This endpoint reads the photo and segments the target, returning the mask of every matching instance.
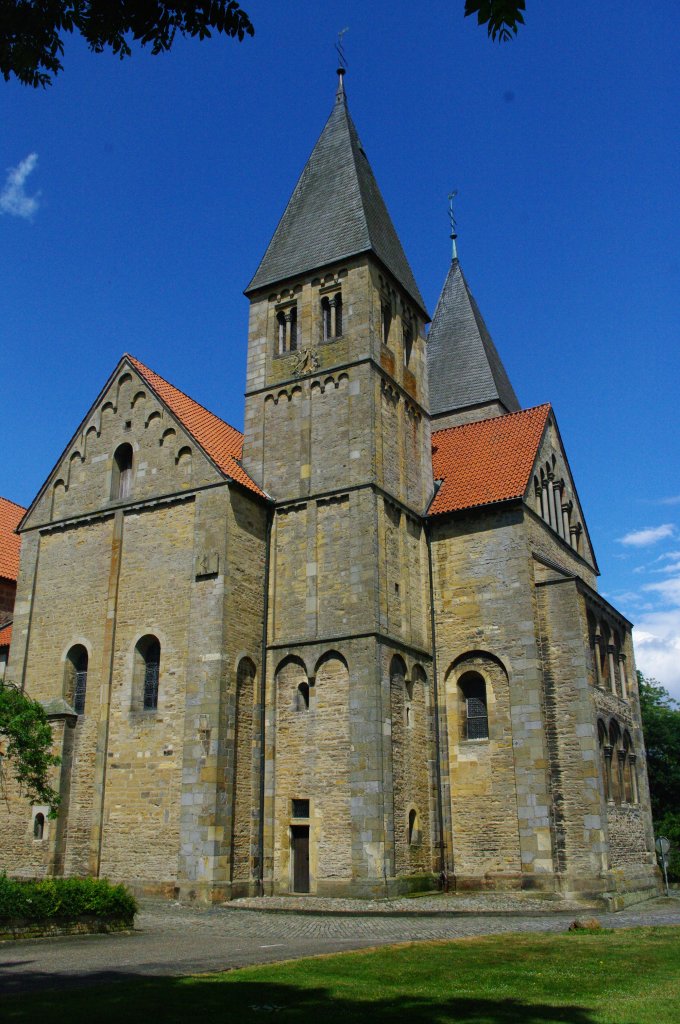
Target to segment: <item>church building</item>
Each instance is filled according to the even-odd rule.
[[[243,435],[129,354],[122,356],[19,525],[22,544],[8,676],[44,704],[53,728],[61,803],[56,820],[12,789],[0,804],[0,868],[15,876],[90,875],[128,883],[137,890],[210,900],[278,893],[376,897],[432,888],[443,876],[456,889],[527,889],[571,895],[651,889],[657,876],[630,622],[597,593],[597,561],[553,410],[548,404],[522,409],[457,259],[452,261],[428,332],[430,318],[348,110],[342,72],[333,108],[246,293],[250,306]]]

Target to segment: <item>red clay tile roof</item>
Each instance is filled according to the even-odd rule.
[[[242,433],[225,422],[166,381],[131,355],[126,353],[126,357],[143,378],[148,385],[165,404],[194,438],[204,451],[223,472],[237,482],[257,494],[263,496],[263,492],[245,472],[237,460],[241,459],[243,440]]]
[[[430,507],[429,514],[436,515],[521,497],[525,492],[551,406],[546,404],[519,412],[437,431],[432,435],[434,479],[443,481]]]
[[[0,577],[16,581],[19,569],[20,537],[13,532],[27,510],[5,498],[0,498]]]
[[[10,624],[1,629],[0,630],[0,649],[11,645],[12,629],[12,624]]]

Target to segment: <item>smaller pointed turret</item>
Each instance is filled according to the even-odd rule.
[[[427,348],[430,407],[435,429],[496,415],[519,411],[521,407],[500,357],[462,271],[458,258],[454,256],[437,305],[429,334]]]

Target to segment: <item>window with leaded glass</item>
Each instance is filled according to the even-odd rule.
[[[133,689],[133,709],[148,711],[156,709],[158,705],[159,689],[160,654],[160,644],[156,636],[148,635],[141,638],[137,643],[135,649]]]
[[[78,644],[71,648],[66,657],[64,681],[64,697],[78,715],[84,714],[86,701],[88,666],[88,652],[83,645]]]
[[[461,694],[464,711],[463,727],[464,739],[473,740],[487,739],[489,735],[488,714],[485,680],[478,672],[467,672],[459,681],[459,689]]]

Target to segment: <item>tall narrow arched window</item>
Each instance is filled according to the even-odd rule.
[[[621,749],[621,731],[615,719],[611,719],[609,727],[609,739],[611,754],[611,794],[610,798],[617,804],[622,802],[623,796],[623,778],[622,763],[619,753]]]
[[[310,688],[308,682],[300,682],[297,688],[297,697],[296,702],[297,710],[301,711],[305,711],[309,709],[310,699]]]
[[[42,840],[44,836],[45,822],[45,816],[41,811],[35,815],[33,825],[33,837],[37,840]]]
[[[337,293],[334,298],[335,317],[334,334],[334,338],[341,338],[343,331],[343,317],[342,298],[341,293]]]
[[[486,685],[482,676],[476,672],[467,672],[460,679],[458,684],[464,708],[463,725],[464,738],[470,740],[487,739],[489,734]]]
[[[290,310],[289,315],[289,350],[292,352],[297,351],[298,345],[298,332],[297,311],[297,307],[295,304]]]
[[[138,641],[135,648],[133,690],[133,705],[144,710],[155,710],[158,705],[160,657],[160,643],[154,635],[145,635]]]
[[[414,340],[413,322],[409,319],[405,319],[403,327],[404,364],[408,368],[411,358]]]
[[[603,783],[605,800],[609,802],[611,794],[611,749],[608,744],[608,738],[606,726],[602,720],[598,720],[598,741],[601,771]]]
[[[277,313],[277,337],[278,345],[277,350],[279,355],[285,353],[286,349],[286,321],[285,314],[281,311]]]
[[[112,500],[128,498],[131,492],[133,457],[133,450],[129,442],[119,446],[114,453],[111,494]]]
[[[332,338],[331,327],[331,308],[328,296],[324,296],[321,301],[322,325],[322,340],[327,341]]]
[[[381,305],[381,333],[383,345],[389,345],[391,327],[392,317],[391,309],[387,301],[383,301]]]
[[[83,645],[78,644],[71,648],[66,657],[64,679],[64,699],[71,704],[76,714],[81,715],[85,712],[88,665],[88,652]]]
[[[415,809],[410,809],[408,817],[408,845],[415,845],[418,840],[418,826],[417,813]]]

